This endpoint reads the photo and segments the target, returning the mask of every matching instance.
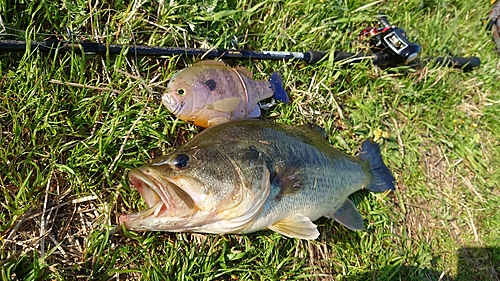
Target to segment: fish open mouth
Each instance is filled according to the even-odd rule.
[[[118,222],[122,223],[131,220],[142,219],[149,217],[183,217],[191,215],[195,210],[195,205],[193,199],[184,191],[179,187],[166,179],[159,179],[147,173],[147,169],[144,173],[141,169],[134,169],[129,172],[129,180],[131,184],[135,186],[148,207],[148,209],[133,214],[121,215]]]

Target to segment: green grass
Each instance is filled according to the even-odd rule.
[[[190,57],[152,57],[100,56],[53,52],[0,53],[0,275],[3,280],[141,279],[146,280],[439,280],[500,280],[500,172],[500,98],[499,59],[493,51],[491,36],[484,29],[483,21],[491,7],[486,3],[467,1],[378,1],[369,6],[363,1],[111,1],[65,0],[55,5],[50,1],[0,1],[0,12],[6,29],[0,39],[41,40],[51,37],[67,38],[66,26],[83,39],[115,44],[232,48],[232,38],[237,37],[239,48],[259,50],[302,51],[355,51],[363,47],[355,35],[372,22],[379,10],[385,12],[392,23],[405,29],[411,39],[422,45],[422,56],[479,56],[483,62],[479,68],[470,72],[430,65],[420,69],[380,69],[367,62],[344,68],[328,59],[314,66],[295,61],[229,61],[249,68],[256,78],[265,79],[274,71],[280,71],[292,100],[292,105],[277,105],[264,118],[295,125],[311,122],[325,127],[331,144],[353,155],[364,138],[380,136],[383,154],[397,181],[397,192],[391,195],[360,193],[352,196],[367,224],[367,231],[352,232],[330,220],[319,219],[320,239],[311,242],[285,238],[274,232],[260,232],[247,235],[215,235],[159,233],[137,233],[116,227],[119,214],[133,212],[146,207],[137,191],[127,183],[126,172],[174,149],[194,136],[200,129],[174,118],[154,97],[176,71],[197,60]]]

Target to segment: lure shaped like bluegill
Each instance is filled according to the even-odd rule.
[[[364,226],[362,217],[348,196],[361,189],[378,192],[394,190],[394,177],[384,164],[378,144],[368,140],[363,143],[357,157],[348,155],[332,147],[317,129],[306,126],[295,127],[259,120],[248,119],[233,121],[211,127],[203,131],[177,150],[154,160],[151,164],[134,169],[129,172],[129,180],[138,190],[149,208],[134,214],[121,215],[119,220],[128,229],[176,232],[229,233],[248,233],[266,229],[270,229],[288,237],[304,239],[316,239],[320,234],[313,222],[323,216],[329,217],[352,230],[362,230]]]
[[[166,108],[180,119],[205,128],[232,120],[259,117],[261,113],[258,103],[263,100],[272,97],[288,104],[289,98],[283,87],[281,76],[276,72],[272,74],[268,81],[260,81],[252,80],[252,75],[246,68],[232,68],[220,61],[202,61],[181,70],[172,77],[167,86],[166,92],[162,96],[162,102]]]

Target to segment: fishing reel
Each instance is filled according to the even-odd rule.
[[[371,51],[375,54],[381,55],[386,63],[391,66],[405,65],[415,60],[418,56],[421,49],[420,45],[409,41],[405,31],[398,27],[390,25],[386,16],[381,14],[377,18],[384,27],[373,27],[367,28],[361,32],[360,36],[370,36],[369,42]]]

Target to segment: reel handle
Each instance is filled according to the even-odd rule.
[[[385,14],[380,14],[375,17],[386,27],[390,27],[393,26],[389,23],[388,19]]]

